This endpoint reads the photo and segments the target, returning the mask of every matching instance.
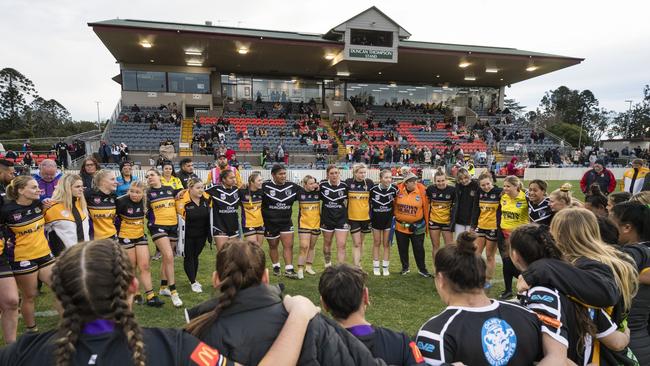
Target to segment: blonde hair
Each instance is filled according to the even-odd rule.
[[[481,180],[487,179],[489,178],[494,184],[493,178],[490,172],[486,170],[485,170],[479,175],[478,179],[479,183]]]
[[[573,199],[571,191],[572,185],[569,183],[564,183],[561,187],[551,192],[549,196],[553,198],[554,200],[562,202],[569,207],[573,207],[574,203],[574,199]]]
[[[621,292],[625,309],[629,310],[633,299],[638,290],[638,273],[629,256],[602,241],[596,216],[589,210],[582,208],[571,208],[558,211],[551,222],[550,229],[553,236],[557,242],[558,247],[568,261],[574,262],[580,258],[584,257],[595,260],[607,265],[613,270],[616,283]]]
[[[471,176],[469,172],[466,168],[460,168],[457,172],[456,177],[459,178],[462,176],[466,176],[471,179]]]
[[[73,201],[72,190],[72,186],[78,181],[82,181],[82,178],[76,174],[66,173],[60,178],[54,191],[52,196],[52,200],[60,203],[63,205],[64,209],[69,211],[72,210]],[[82,196],[78,198],[82,211],[85,211],[87,207],[84,195],[80,195]]]
[[[148,187],[146,183],[145,182],[141,180],[136,180],[138,181],[134,181],[130,184],[129,189],[127,192],[131,190],[131,188],[139,188],[143,190],[142,204],[146,213],[147,202],[147,198],[146,191]]]
[[[435,172],[434,175],[434,181],[436,177],[442,176],[446,178],[447,176],[442,167],[438,167]]]
[[[650,191],[643,191],[633,195],[630,199],[630,201],[637,202],[639,202],[646,205],[650,204]]]
[[[387,174],[391,174],[392,176],[392,171],[389,169],[384,169],[382,170],[381,170],[379,175],[381,180],[381,178],[382,178]]]
[[[18,176],[14,178],[11,182],[6,188],[6,195],[9,199],[14,201],[18,199],[19,195],[18,191],[25,188],[30,181],[35,180],[32,176],[26,175],[28,176]]]
[[[93,179],[93,187],[97,190],[101,189],[100,188],[100,182],[110,174],[114,174],[115,173],[111,170],[105,169],[101,169],[94,174]]]
[[[309,181],[309,180],[314,179],[316,181],[317,181],[316,178],[310,175],[305,175],[302,180],[302,184],[304,188],[305,187]]]
[[[504,182],[514,186],[518,188],[519,192],[523,190],[523,185],[521,181],[518,177],[513,175],[510,175],[504,178]]]
[[[367,167],[365,163],[357,163],[353,165],[352,168],[353,175],[357,175],[355,174],[361,169],[367,169]]]

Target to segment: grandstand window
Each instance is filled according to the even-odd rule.
[[[132,91],[148,91],[163,92],[167,91],[166,73],[164,72],[122,70],[123,90]]]
[[[366,30],[358,29],[351,29],[350,44],[355,45],[369,46],[386,47],[393,47],[393,32],[387,31]]]
[[[178,73],[170,72],[168,74],[169,92],[188,93],[199,94],[203,93],[208,94],[210,93],[210,78],[209,74],[189,73]]]
[[[123,70],[122,73],[122,84],[123,90],[128,91],[136,91],[138,90],[137,85],[137,71]]]

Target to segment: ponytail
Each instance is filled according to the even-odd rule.
[[[24,189],[30,181],[34,180],[34,178],[30,176],[19,176],[14,178],[11,182],[6,188],[6,195],[9,199],[14,201],[19,198],[19,190]]]
[[[562,254],[556,244],[549,230],[548,226],[544,225],[530,224],[526,224],[517,228],[511,233],[510,240],[511,250],[515,250],[528,265],[540,259],[548,258],[553,259],[562,259]]]
[[[445,277],[450,281],[452,291],[459,293],[483,288],[486,281],[486,263],[475,251],[475,246],[476,234],[469,232],[464,232],[459,235],[455,244],[448,245],[438,251],[435,257],[435,263],[436,273],[443,273]]]

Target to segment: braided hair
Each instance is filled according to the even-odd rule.
[[[201,315],[196,318],[185,327],[187,331],[197,337],[200,338],[210,329],[211,325],[217,321],[222,311],[230,306],[238,291],[261,284],[265,269],[265,255],[263,249],[255,242],[248,240],[231,239],[226,242],[221,250],[218,251],[216,261],[216,272],[220,281],[218,288],[220,293],[217,304],[213,310]]]
[[[127,300],[129,286],[134,277],[133,268],[125,252],[115,241],[105,239],[80,243],[68,249],[58,258],[53,270],[53,289],[63,309],[58,331],[54,339],[55,349],[54,353],[56,366],[69,366],[75,351],[75,346],[81,333],[84,323],[98,319],[112,320],[125,336],[132,355],[134,365],[142,366],[146,365],[146,360],[142,330],[137,323]]]

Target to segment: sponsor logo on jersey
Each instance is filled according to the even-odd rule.
[[[170,195],[172,194],[172,191],[171,190],[167,190],[166,193]]]
[[[18,213],[14,213],[13,216],[14,221],[18,221],[22,218],[22,214]]]
[[[417,343],[417,348],[426,352],[432,352],[435,350],[435,346],[432,344],[427,342],[419,341]]]
[[[101,203],[101,199],[100,197],[96,197],[93,199],[94,203],[98,204]]]
[[[133,208],[128,208],[127,211],[128,214],[133,214],[134,212]]]
[[[516,204],[516,208],[521,208],[522,207],[522,203],[521,202],[517,202]]]
[[[269,193],[270,196],[275,197],[276,193],[274,190],[271,190]]]
[[[507,364],[515,353],[517,345],[517,337],[513,328],[504,320],[497,318],[490,318],[483,323],[481,335],[483,350],[486,360],[491,366],[501,366]]]
[[[61,213],[62,216],[64,217],[68,217],[70,216],[70,212],[66,210],[62,210]]]
[[[420,196],[418,195],[416,195],[415,199],[416,201],[420,201]]]
[[[289,189],[285,192],[286,196],[290,196],[292,193],[293,192]]]
[[[302,194],[301,196],[301,200],[305,200],[306,199],[306,195]]]
[[[39,213],[41,213],[41,209],[37,207],[36,207],[34,211],[34,212],[38,214]]]
[[[534,301],[539,301],[551,303],[554,301],[554,297],[547,295],[546,295],[535,294],[531,296],[531,300]]]
[[[226,200],[226,195],[223,193],[220,194],[220,199],[224,200],[225,198]]]
[[[157,193],[155,192],[151,192],[152,197],[157,197]]]
[[[490,195],[491,200],[492,199],[496,198],[496,195],[492,194],[493,195]]]
[[[210,347],[204,343],[200,342],[191,354],[190,358],[196,365],[203,366],[215,366],[220,364],[220,353],[216,350]]]
[[[27,267],[29,266],[31,262],[29,261],[21,261],[19,264],[21,268]]]

